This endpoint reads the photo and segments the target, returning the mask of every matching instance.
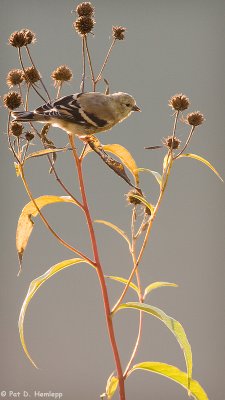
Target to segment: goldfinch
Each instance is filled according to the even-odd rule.
[[[85,93],[78,93],[63,97],[51,103],[44,104],[33,111],[12,112],[15,121],[26,122],[36,122],[47,123],[60,128],[70,134],[74,134],[82,137],[88,135],[110,130],[113,126],[127,118],[133,111],[141,111],[132,96],[126,93],[121,92],[110,94],[105,94],[97,92],[89,92]]]

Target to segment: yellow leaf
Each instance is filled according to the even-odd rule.
[[[191,347],[189,343],[184,330],[181,324],[173,318],[164,313],[163,311],[158,308],[149,305],[144,303],[132,302],[122,304],[117,308],[115,312],[121,309],[126,309],[128,308],[140,310],[152,315],[159,319],[169,328],[176,338],[180,346],[183,351],[186,363],[187,369],[187,386],[189,387],[190,382],[192,375],[192,354]]]
[[[108,278],[115,281],[118,281],[126,285],[127,285],[128,281],[127,279],[121,277],[113,276],[105,276],[105,278]],[[129,285],[129,287],[136,291],[137,293],[138,295],[139,293],[139,291],[137,286],[132,282],[130,282]]]
[[[94,222],[96,223],[100,223],[105,225],[116,231],[118,233],[125,239],[129,246],[129,248],[131,248],[131,244],[128,237],[127,237],[126,233],[115,225],[107,221],[103,220],[95,220]]]
[[[162,181],[162,177],[158,172],[145,168],[138,168],[138,170],[137,168],[138,172],[147,172],[152,174],[155,178],[160,186],[161,186]]]
[[[45,155],[51,154],[52,153],[61,152],[65,152],[70,149],[67,148],[69,147],[64,147],[66,148],[52,148],[46,149],[31,153],[25,158],[25,161],[31,158],[38,157]]]
[[[134,177],[137,186],[139,183],[139,178],[138,169],[136,163],[134,159],[128,150],[124,147],[118,144],[108,144],[106,145],[102,145],[102,147],[107,153],[107,151],[113,154],[118,157],[121,161],[130,171]],[[85,152],[85,155],[91,151],[93,150],[89,149]]]
[[[218,172],[212,165],[212,164],[202,157],[198,155],[189,153],[185,154],[181,154],[178,158],[185,157],[187,157],[195,159],[203,163],[211,169],[219,178],[223,183],[223,180],[219,173]]]
[[[16,172],[17,177],[20,176],[21,172],[20,173],[20,168],[18,163],[14,162],[14,165]]]
[[[32,281],[30,285],[25,299],[22,306],[20,313],[18,324],[21,343],[24,351],[28,358],[35,367],[37,368],[29,353],[25,342],[24,333],[24,320],[26,311],[29,304],[34,295],[41,285],[47,281],[48,279],[61,270],[76,264],[78,263],[87,262],[82,259],[76,258],[68,260],[65,260],[53,266],[42,275]]]
[[[107,381],[106,390],[107,399],[110,400],[113,396],[118,386],[119,381],[118,378],[113,375],[113,372],[108,379]]]
[[[133,366],[131,370],[129,371],[128,376],[136,370],[143,370],[156,373],[166,377],[178,383],[186,389],[187,389],[190,394],[197,400],[208,400],[208,396],[200,385],[198,381],[191,379],[188,387],[187,383],[188,379],[187,373],[180,370],[176,367],[164,363],[156,362],[143,362]]]
[[[20,264],[20,271],[21,269],[21,264],[24,251],[27,245],[28,241],[33,229],[34,223],[31,218],[39,215],[37,209],[31,200],[23,209],[18,221],[17,229],[16,234],[16,246],[19,258]],[[36,203],[39,209],[47,205],[60,202],[66,202],[78,204],[69,196],[62,196],[44,195],[46,196],[41,196],[35,199],[35,203]]]
[[[153,290],[161,287],[168,286],[177,287],[178,285],[173,283],[165,282],[155,282],[151,284],[146,287],[144,293],[144,298],[146,297],[148,293],[149,293]]]
[[[154,206],[150,203],[143,197],[138,195],[132,194],[132,197],[136,198],[142,202],[151,212],[152,215],[154,211]]]

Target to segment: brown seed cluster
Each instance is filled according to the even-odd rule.
[[[92,32],[93,28],[94,28],[94,24],[95,22],[93,18],[88,16],[80,16],[73,24],[73,25],[78,34],[82,35],[80,36],[86,35],[91,32]]]
[[[10,110],[13,110],[17,108],[21,105],[22,101],[22,99],[19,93],[17,92],[8,92],[8,93],[4,95],[3,100],[4,106]]]
[[[23,127],[24,126],[20,123],[16,122],[11,122],[9,130],[10,135],[14,135],[14,136],[18,137],[22,135]]]
[[[14,47],[19,48],[25,46],[26,46],[32,43],[36,40],[35,35],[31,30],[27,29],[21,29],[23,30],[13,32],[10,36],[9,39],[9,44]]]
[[[25,68],[25,72],[23,73],[23,77],[27,84],[28,83],[35,83],[40,80],[40,75],[36,68],[32,66],[31,67]]]
[[[30,132],[26,132],[25,137],[28,142],[29,140],[29,142],[33,140],[34,136],[35,135]]]
[[[171,97],[168,104],[171,108],[177,111],[182,111],[186,110],[189,106],[190,104],[189,100],[186,96],[181,93],[179,94],[177,94]]]
[[[113,26],[112,29],[112,35],[114,39],[119,40],[124,40],[125,36],[125,34],[126,28],[121,26]]]
[[[83,2],[78,5],[76,9],[76,13],[77,13],[79,17],[82,16],[86,16],[90,17],[94,15],[94,8],[90,2]]]
[[[132,190],[126,194],[126,198],[129,204],[137,205],[143,203],[140,200],[133,196],[136,195],[140,196],[140,193],[136,190]]]
[[[62,65],[58,67],[52,72],[51,77],[54,81],[54,85],[57,86],[61,85],[64,82],[69,81],[71,80],[73,76],[72,72],[68,66],[66,65]]]
[[[168,137],[164,139],[163,144],[167,147],[174,150],[179,148],[179,146],[181,142],[176,136],[172,137],[174,136],[168,136]]]
[[[187,115],[186,119],[186,123],[190,124],[188,125],[196,126],[201,125],[205,120],[204,115],[198,111],[194,112],[193,112]]]
[[[9,71],[7,76],[6,78],[6,82],[7,84],[10,88],[14,86],[18,85],[22,83],[24,79],[23,76],[23,71],[19,69],[16,69]]]

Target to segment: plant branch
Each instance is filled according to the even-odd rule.
[[[82,37],[84,38],[84,42],[87,53],[88,59],[91,75],[92,82],[93,88],[94,93],[95,91],[95,81],[94,72],[93,68],[90,54],[87,41],[87,36],[85,35]]]
[[[83,66],[82,79],[80,87],[80,90],[83,94],[84,92],[85,83],[86,67],[85,50],[85,38],[86,37],[82,36],[82,62]]]
[[[95,81],[95,84],[97,84],[99,80],[100,81],[102,77],[102,73],[107,63],[110,56],[112,50],[115,44],[116,40],[115,38],[114,38],[111,44],[109,49],[102,66],[98,75]]]
[[[174,160],[176,159],[184,152],[188,145],[192,137],[194,132],[195,126],[192,126],[191,130],[190,131],[189,135],[185,144],[183,148],[173,159]]]

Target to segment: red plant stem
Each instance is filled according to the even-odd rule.
[[[113,326],[108,295],[106,284],[99,257],[97,244],[94,230],[92,220],[88,206],[84,183],[82,168],[82,159],[79,159],[76,149],[73,136],[69,134],[69,140],[73,151],[74,159],[76,164],[81,194],[83,202],[83,207],[87,221],[88,226],[90,234],[91,241],[96,264],[96,271],[98,275],[99,280],[102,292],[103,299],[108,332],[113,353],[115,361],[119,382],[120,400],[125,400],[125,391],[123,373],[121,364]]]

